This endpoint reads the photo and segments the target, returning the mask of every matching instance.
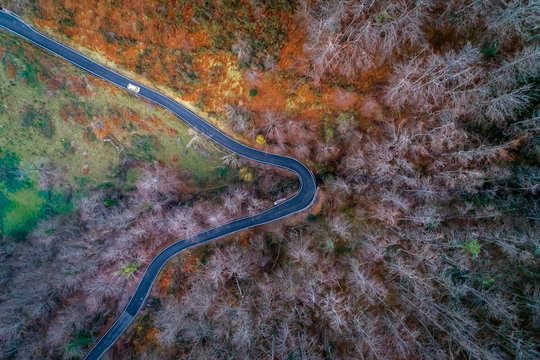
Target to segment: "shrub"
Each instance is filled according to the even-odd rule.
[[[23,187],[27,183],[27,179],[26,175],[19,166],[20,160],[16,154],[8,150],[3,152],[0,146],[0,181],[2,181],[8,192],[13,192]]]
[[[75,22],[70,18],[63,18],[58,21],[59,25],[63,27],[70,27],[75,26]]]
[[[481,49],[480,51],[487,59],[494,57],[498,52],[498,48],[496,44],[492,43],[487,46]]]
[[[475,258],[477,258],[480,253],[481,248],[478,239],[474,238],[468,238],[465,242],[460,245],[470,254]]]
[[[127,277],[131,277],[138,269],[139,268],[139,264],[133,264],[127,263],[117,272],[119,275],[123,275]]]
[[[87,332],[85,331],[79,331],[75,339],[67,345],[66,349],[68,353],[74,353],[78,355],[81,355],[81,347],[85,347],[91,344],[93,340],[93,336]]]
[[[29,105],[24,107],[24,113],[22,117],[22,126],[35,128],[40,134],[47,138],[52,138],[55,133],[55,126],[49,112],[42,107],[38,108],[32,105]]]
[[[266,145],[266,143],[267,143],[265,138],[263,137],[265,136],[258,134],[260,135],[257,135],[256,139],[256,143],[260,145]]]

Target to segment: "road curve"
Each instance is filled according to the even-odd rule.
[[[0,27],[10,31],[43,48],[61,57],[82,69],[126,90],[128,83],[135,84],[140,87],[139,95],[161,105],[167,109],[223,147],[241,156],[263,163],[288,169],[296,173],[300,181],[300,190],[290,199],[259,214],[239,219],[208,230],[186,239],[181,239],[162,250],[149,264],[135,292],[123,312],[113,325],[95,345],[84,359],[99,359],[126,329],[141,308],[160,270],[169,259],[184,249],[214,240],[223,236],[248,228],[270,222],[300,211],[308,207],[314,200],[317,189],[313,175],[307,167],[293,158],[269,153],[249,147],[234,140],[190,110],[166,96],[101,65],[81,54],[36,31],[11,12],[4,10],[0,10]]]

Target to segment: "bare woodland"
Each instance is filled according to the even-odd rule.
[[[420,358],[529,359],[538,358],[539,289],[538,285],[539,155],[538,81],[540,58],[538,43],[540,7],[535,1],[419,1],[320,1],[300,3],[296,15],[305,25],[307,74],[316,83],[338,76],[351,77],[390,61],[393,71],[387,82],[374,95],[386,113],[377,136],[367,135],[346,120],[338,125],[333,143],[304,139],[305,150],[287,139],[286,120],[268,113],[263,132],[280,147],[284,143],[295,155],[331,163],[336,172],[323,181],[327,198],[322,215],[312,222],[252,235],[247,249],[232,241],[224,249],[218,248],[182,288],[182,296],[171,296],[165,307],[152,315],[160,348],[146,350],[146,356],[157,358],[166,354],[181,354],[181,358],[372,359]],[[499,51],[492,55],[485,48],[493,42]],[[470,249],[471,243],[479,244],[478,254]]]
[[[165,359],[539,359],[540,289],[539,277],[540,231],[540,2],[532,0],[423,0],[419,1],[321,0],[298,2],[293,13],[305,34],[302,56],[291,69],[315,85],[349,80],[380,68],[390,69],[386,81],[372,86],[365,96],[365,109],[380,108],[384,117],[377,120],[377,130],[369,133],[359,127],[355,116],[339,118],[331,137],[324,138],[319,125],[272,110],[257,115],[242,105],[228,105],[224,116],[232,132],[251,138],[262,133],[272,150],[298,157],[313,167],[326,199],[320,212],[303,220],[251,230],[202,250],[194,268],[187,272],[182,258],[172,262],[167,276],[176,279],[154,307],[150,306],[109,354],[110,358]],[[117,270],[125,264],[146,264],[162,245],[243,214],[260,212],[266,205],[253,189],[232,188],[221,199],[206,199],[190,207],[179,205],[186,200],[181,177],[171,176],[157,165],[148,169],[137,185],[137,193],[118,199],[120,206],[103,207],[104,189],[81,201],[75,217],[53,219],[54,226],[46,222],[24,243],[1,243],[0,340],[5,353],[16,344],[15,358],[33,358],[38,353],[51,358],[72,356],[64,347],[81,328],[96,336],[104,331],[106,319],[123,308],[139,274],[118,277]],[[252,55],[246,44],[240,41],[231,50],[243,62]],[[223,160],[227,166],[241,167],[243,160],[229,154]],[[158,329],[144,342],[137,326]],[[53,227],[60,229],[44,237],[42,231]],[[36,284],[31,287],[13,286],[24,283]],[[141,204],[152,203],[152,211]]]
[[[181,238],[187,238],[203,230],[249,214],[257,213],[270,206],[267,193],[242,184],[228,188],[217,198],[203,194],[195,197],[185,189],[186,174],[175,168],[156,163],[145,167],[134,192],[126,191],[119,192],[114,188],[95,188],[89,196],[78,201],[73,214],[44,221],[22,242],[15,242],[5,239],[1,246],[2,272],[0,327],[0,343],[7,359],[13,355],[23,359],[34,358],[37,353],[44,358],[56,358],[61,353],[66,359],[82,355],[78,346],[66,347],[74,338],[87,336],[106,325],[105,321],[118,315],[127,303],[147,263],[165,246]],[[259,170],[262,176],[258,177],[268,191],[282,191],[271,184],[276,184],[276,174]]]

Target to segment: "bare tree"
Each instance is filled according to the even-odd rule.
[[[223,163],[224,166],[227,166],[236,169],[240,167],[242,162],[239,156],[235,154],[226,154],[228,155],[224,155],[221,159]]]
[[[284,124],[285,120],[282,114],[276,113],[277,112],[266,111],[263,116],[265,122],[265,126],[263,130],[266,137],[270,140],[276,143],[279,147],[284,148],[285,137]]]
[[[424,110],[432,110],[442,106],[447,99],[447,94],[459,93],[474,85],[483,74],[481,68],[474,66],[478,61],[481,55],[480,51],[469,44],[460,51],[456,53],[449,52],[443,56],[434,53],[424,57],[421,55],[426,49],[419,53],[406,64],[401,64],[396,67],[394,74],[390,81],[391,85],[387,89],[385,97],[387,104],[401,110],[407,104],[412,104]]]
[[[239,61],[242,62],[248,63],[250,62],[253,55],[253,51],[250,43],[245,39],[239,39],[232,47],[233,52],[235,52],[237,56]]]
[[[226,104],[225,107],[226,114],[229,125],[236,131],[242,134],[252,125],[252,115],[250,111],[245,107],[241,105],[236,105]]]
[[[312,4],[305,1],[299,9],[299,16],[303,19],[308,35],[308,41],[305,46],[311,68],[310,76],[317,81],[331,73],[351,77],[361,70],[370,68],[382,62],[391,55],[398,45],[414,45],[420,42],[423,33],[421,28],[426,12],[429,7],[429,2],[425,1],[413,3],[401,2],[377,2],[365,0],[366,1],[318,1]]]
[[[185,188],[184,182],[181,179],[177,171],[156,162],[153,166],[146,166],[143,173],[138,180],[136,184],[138,192],[142,198],[151,203],[167,202],[178,200],[182,192]]]
[[[488,19],[487,23],[489,31],[493,32],[497,37],[500,42],[507,41],[513,38],[520,39],[525,42],[530,41],[537,37],[540,30],[538,22],[540,18],[540,5],[535,0],[528,0],[519,2],[503,1],[500,7],[497,1],[488,12]]]
[[[329,226],[331,231],[342,238],[349,238],[351,234],[350,233],[350,227],[351,227],[350,223],[346,219],[341,216],[338,215],[334,215],[329,221]]]

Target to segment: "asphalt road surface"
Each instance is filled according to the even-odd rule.
[[[162,94],[113,71],[77,52],[34,30],[12,13],[2,10],[0,14],[0,27],[8,30],[45,49],[61,57],[82,69],[125,89],[129,83],[134,84],[140,87],[139,95],[161,105],[179,117],[193,127],[223,147],[241,156],[263,163],[288,169],[296,173],[300,181],[300,190],[290,199],[259,214],[239,219],[223,225],[208,230],[186,239],[182,239],[170,245],[161,251],[149,264],[134,294],[122,314],[85,357],[85,359],[99,359],[126,329],[141,308],[158,274],[165,263],[172,257],[187,248],[211,241],[234,232],[276,220],[305,209],[313,202],[317,189],[313,175],[309,169],[301,163],[293,158],[269,153],[249,147],[238,142],[228,136],[185,107]]]

